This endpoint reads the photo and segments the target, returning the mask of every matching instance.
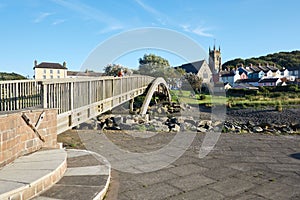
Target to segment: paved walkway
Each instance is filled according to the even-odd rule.
[[[142,157],[138,158],[134,158],[124,155],[123,157],[108,148],[105,141],[100,139],[104,134],[91,131],[79,131],[79,135],[88,148],[104,156],[109,160],[113,167],[119,168],[119,170],[113,170],[112,182],[106,198],[108,200],[116,199],[120,200],[137,199],[212,199],[300,199],[300,136],[278,136],[247,134],[243,135],[229,134],[222,134],[216,146],[211,153],[201,159],[198,156],[200,147],[204,138],[205,134],[197,134],[192,144],[179,159],[164,168],[151,172],[134,174],[121,171],[119,163],[123,163],[124,169],[135,169],[142,172],[149,163],[164,163],[171,154],[170,152],[164,154],[153,159],[146,163]],[[165,134],[149,135],[149,138],[142,138],[132,134],[116,133],[110,133],[106,135],[112,142],[126,151],[134,152],[138,153],[155,151],[163,147],[174,138],[174,134],[167,133]],[[133,168],[125,168],[126,164]],[[146,132],[143,137],[148,137]],[[128,159],[130,163],[126,162]]]
[[[67,168],[66,172],[59,182],[58,182],[48,190],[37,197],[33,200],[44,200],[65,199],[76,200],[99,199],[103,199],[105,195],[109,185],[110,179],[110,165],[105,158],[93,152],[82,150],[67,150]]]

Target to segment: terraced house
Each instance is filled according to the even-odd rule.
[[[285,68],[280,69],[275,66],[266,65],[266,66],[259,65],[257,66],[249,65],[251,66],[243,67],[244,66],[227,71],[226,70],[221,72],[220,75],[221,79],[224,83],[228,83],[235,87],[238,87],[238,85],[243,84],[247,84],[253,86],[269,86],[286,85],[286,84],[294,82],[296,77],[295,74],[297,74],[297,70],[291,71]]]

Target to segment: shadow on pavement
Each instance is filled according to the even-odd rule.
[[[300,160],[300,153],[297,153],[289,155],[293,158],[298,159]]]

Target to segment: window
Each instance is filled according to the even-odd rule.
[[[43,79],[46,79],[46,75],[43,75]]]
[[[50,73],[53,74],[53,70],[51,68]]]
[[[58,74],[60,74],[60,70],[58,68],[57,73]]]
[[[53,79],[53,75],[51,75],[50,78]]]
[[[46,74],[46,69],[44,69],[44,74]]]
[[[60,78],[60,76],[57,76],[57,78]]]
[[[205,71],[203,74],[203,78],[207,79],[208,77],[208,75]]]
[[[298,70],[294,71],[294,75],[297,76],[298,75],[298,71],[296,71]]]

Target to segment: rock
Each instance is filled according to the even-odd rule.
[[[136,123],[134,119],[126,119],[126,124],[136,124]]]
[[[291,127],[287,126],[280,129],[280,130],[285,133],[292,134],[293,133],[293,129],[292,131]]]
[[[171,129],[171,131],[175,132],[179,132],[181,128],[178,124],[174,124],[174,125]]]
[[[203,133],[207,131],[208,130],[202,127],[197,127],[197,132],[203,132]]]
[[[197,124],[197,122],[195,120],[191,119],[186,119],[185,118],[184,123],[192,124],[190,125],[196,126]]]
[[[210,120],[201,120],[200,122],[199,120],[198,127],[203,127],[207,128],[211,126],[212,125],[212,121]]]
[[[161,124],[162,125],[156,126],[155,125],[155,130],[159,132],[169,132],[170,131],[169,126]]]
[[[132,125],[131,124],[121,123],[119,125],[120,129],[125,130],[132,130]]]
[[[263,129],[261,127],[257,126],[255,126],[254,128],[253,126],[253,131],[257,133],[263,132]]]

